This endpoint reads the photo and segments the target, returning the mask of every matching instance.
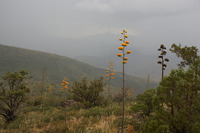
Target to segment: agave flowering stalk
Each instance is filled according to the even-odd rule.
[[[68,83],[66,78],[64,78],[63,82],[61,84],[62,87],[61,90],[64,90],[64,88],[67,93],[68,89],[67,91],[68,85],[70,83]]]
[[[110,61],[109,64],[109,66],[106,70],[107,75],[106,76],[107,80],[109,84],[107,85],[109,85],[108,90],[108,99],[110,95],[110,85],[111,79],[114,79],[114,77],[113,77],[115,73],[115,71],[113,67],[114,65],[112,61]]]
[[[118,50],[122,51],[120,52],[122,53],[117,53],[117,56],[121,58],[122,58],[123,70],[123,87],[122,94],[123,92],[122,97],[122,105],[123,103],[122,117],[121,132],[123,133],[124,125],[124,104],[125,90],[125,86],[124,77],[125,73],[124,66],[127,62],[128,58],[124,56],[128,55],[126,54],[131,54],[131,51],[129,50],[125,51],[125,49],[128,45],[130,42],[126,40],[128,37],[127,32],[126,30],[122,30],[124,31],[120,33],[123,35],[123,38],[118,38],[120,39],[118,40],[122,42],[120,47],[118,47]]]
[[[52,85],[50,85],[49,88],[49,93],[53,92],[52,91]]]
[[[169,62],[169,59],[168,58],[164,58],[165,55],[166,57],[167,52],[166,51],[166,47],[162,44],[161,44],[159,49],[157,50],[162,52],[160,54],[158,57],[159,58],[162,60],[157,62],[159,64],[161,64],[162,70],[161,68],[162,72],[162,81],[164,76],[164,71],[167,66],[165,63],[165,62]]]
[[[61,84],[62,88],[60,89],[63,90],[65,89],[65,92],[68,92],[68,84],[70,83],[68,83],[66,78],[64,78],[63,82]],[[67,123],[66,120],[67,122],[66,117],[66,105],[64,105],[65,107],[65,125],[66,127]],[[67,99],[65,96],[65,103]]]

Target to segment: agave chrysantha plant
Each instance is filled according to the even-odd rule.
[[[115,71],[113,67],[114,67],[114,64],[112,60],[109,62],[109,66],[106,70],[107,75],[106,76],[108,83],[108,99],[110,96],[110,87],[111,79],[114,79],[114,77],[113,77],[115,73]]]
[[[123,35],[123,38],[118,38],[120,39],[118,40],[122,42],[120,47],[118,47],[118,51],[119,50],[123,53],[121,54],[122,53],[117,53],[117,56],[121,58],[122,58],[123,70],[123,86],[122,90],[123,88],[122,93],[122,107],[123,105],[122,116],[121,131],[121,133],[123,133],[124,125],[124,105],[125,107],[124,103],[125,105],[124,101],[125,93],[124,95],[125,91],[125,86],[124,77],[125,73],[124,66],[127,62],[128,58],[124,56],[128,55],[126,54],[131,54],[131,51],[129,50],[128,49],[125,53],[125,49],[128,45],[129,44],[131,43],[125,39],[129,38],[128,37],[127,32],[126,30],[122,30],[124,31],[120,33]]]
[[[62,87],[61,90],[65,90],[63,91],[68,92],[68,87],[69,81],[68,83],[66,78],[64,78],[61,84]],[[67,124],[66,120],[67,122],[66,115],[66,105],[65,107],[65,127]],[[65,96],[65,103],[67,99]]]

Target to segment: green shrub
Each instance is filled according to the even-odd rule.
[[[61,104],[64,100],[64,98],[57,97],[53,96],[49,97],[47,97],[44,102],[44,106],[53,106],[54,107],[61,106]]]
[[[114,114],[113,108],[105,108],[104,110],[104,114],[107,116],[109,116]]]
[[[51,119],[50,118],[49,116],[45,116],[43,119],[44,124],[45,123],[49,123]]]
[[[34,111],[32,112],[40,111],[38,112],[48,111],[54,109],[51,107],[43,107],[37,106],[31,107],[32,106],[28,107],[25,109],[24,108],[24,112],[29,112]]]
[[[41,97],[35,97],[34,101],[33,99],[33,104],[31,105],[35,106],[39,106],[41,103]]]
[[[65,116],[64,112],[59,112],[55,114],[54,113],[53,119],[54,121],[59,120],[65,120]]]
[[[103,117],[104,111],[102,108],[98,107],[93,107],[95,108],[91,108],[85,111],[83,115],[84,117],[88,117],[89,119],[90,116],[95,117],[100,117],[101,119],[102,115]]]
[[[113,108],[113,114],[117,116],[121,116],[122,114],[122,107],[118,106],[117,106]]]
[[[9,129],[18,129],[21,127],[19,126],[25,124],[23,123],[24,121],[24,117],[17,117],[13,122],[9,123],[10,124],[6,127]]]

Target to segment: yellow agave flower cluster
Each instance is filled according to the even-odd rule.
[[[52,90],[52,85],[50,85],[49,88],[49,94]]]
[[[112,61],[110,61],[109,64],[109,68],[106,69],[106,73],[108,73],[106,76],[107,80],[111,79],[108,77],[110,76],[112,80],[113,79],[115,78],[111,76],[114,76],[115,71],[116,72],[113,67],[114,65]]]
[[[122,57],[123,59],[122,63],[125,64],[126,64],[128,59],[129,58],[125,57],[125,54],[131,54],[131,51],[129,50],[126,51],[126,53],[124,51],[126,46],[129,46],[127,45],[131,43],[125,39],[129,38],[128,37],[127,33],[126,35],[127,31],[126,30],[122,30],[124,31],[120,33],[123,35],[123,39],[121,38],[119,38],[119,41],[123,41],[122,42],[121,46],[123,47],[118,47],[118,50],[122,50],[123,52],[123,54],[117,53],[118,58],[119,57]]]
[[[127,91],[127,95],[130,96],[134,96],[135,92],[135,90],[134,89],[130,89]]]
[[[67,79],[65,77],[63,81],[61,84],[62,87],[61,90],[65,90],[63,89],[65,88],[67,92],[68,84]]]

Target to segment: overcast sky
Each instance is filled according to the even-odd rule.
[[[94,55],[91,51],[86,51],[89,49],[98,48],[96,53],[101,53],[106,52],[103,50],[106,45],[107,49],[116,47],[117,50],[118,45],[116,40],[120,37],[120,32],[124,29],[128,30],[129,39],[131,43],[131,49],[143,52],[158,48],[160,44],[165,44],[168,48],[173,43],[180,43],[189,46],[194,45],[200,48],[200,0],[0,0],[0,44],[8,45],[32,49],[69,56]]]

